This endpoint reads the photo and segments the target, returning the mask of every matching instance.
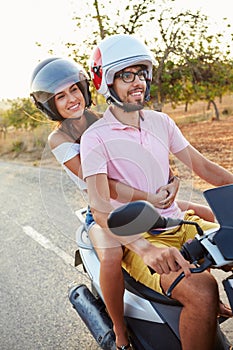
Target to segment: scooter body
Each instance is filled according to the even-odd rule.
[[[136,281],[123,270],[125,282],[124,307],[124,314],[131,342],[135,350],[162,350],[166,349],[181,350],[179,330],[179,321],[182,305],[177,301],[165,295],[156,292]],[[88,237],[84,223],[85,208],[76,212],[82,224],[78,229],[76,238],[78,246],[78,250],[76,253],[76,265],[82,264],[84,269],[90,279],[91,291],[84,285],[73,285],[69,292],[69,299],[73,306],[88,328],[99,345],[101,349],[108,350],[116,349],[114,333],[113,333],[111,320],[107,313],[104,303],[99,283],[99,277],[100,263]],[[233,218],[227,222],[227,227],[225,227],[222,221],[222,208],[216,208],[226,192],[230,189],[231,195],[228,199],[233,201],[233,185],[222,189],[214,200],[216,193],[213,194],[207,191],[207,198],[221,226],[219,230],[214,230],[207,232],[203,237],[197,234],[196,239],[197,244],[201,246],[208,256],[208,261],[211,252],[211,263],[207,264],[217,268],[229,264],[233,264]],[[218,325],[218,330],[215,342],[215,346],[214,350],[221,350],[230,349],[230,345],[228,341]],[[229,300],[231,307],[233,307],[233,275],[222,281]],[[193,251],[187,253],[193,254]]]

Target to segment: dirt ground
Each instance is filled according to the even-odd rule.
[[[184,125],[179,126],[182,132],[189,142],[204,155],[209,159],[217,163],[233,173],[233,116],[231,116],[218,121],[213,121],[209,120],[196,123],[191,123]],[[195,181],[195,186],[199,189],[203,190],[210,187],[204,181],[200,180],[194,175]]]

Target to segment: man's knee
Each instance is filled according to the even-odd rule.
[[[172,293],[172,297],[180,301],[184,305],[189,304],[191,300],[194,306],[197,300],[199,306],[200,304],[211,305],[215,305],[218,301],[219,298],[217,281],[214,278],[209,272],[205,271],[205,272],[198,274],[193,274],[188,278],[184,278],[175,288]],[[164,281],[164,277],[162,277],[161,281]],[[166,287],[170,287],[166,283]],[[165,279],[166,281],[166,276]]]
[[[199,301],[199,303],[202,303],[207,306],[208,305],[216,305],[218,304],[219,296],[218,286],[217,282],[214,277],[210,273],[206,271],[205,273],[201,273],[197,280],[194,284],[195,288],[195,292],[196,296]]]

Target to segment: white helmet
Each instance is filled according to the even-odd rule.
[[[94,84],[98,92],[105,96],[106,100],[114,103],[125,110],[127,110],[126,104],[123,104],[112,88],[115,74],[125,68],[134,65],[143,65],[146,67],[148,74],[146,81],[147,87],[145,94],[145,101],[148,101],[150,97],[150,85],[152,78],[152,68],[154,61],[152,53],[149,50],[146,45],[131,35],[123,34],[117,34],[106,38],[94,49],[91,61],[91,76]]]

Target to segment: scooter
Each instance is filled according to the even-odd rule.
[[[228,185],[204,191],[204,196],[212,209],[219,224],[219,228],[203,232],[197,223],[176,219],[161,217],[154,207],[146,201],[137,201],[126,204],[115,210],[109,215],[108,224],[112,232],[117,235],[129,236],[148,231],[152,234],[158,234],[160,229],[185,224],[195,225],[197,233],[194,239],[190,242],[185,243],[182,247],[181,252],[185,258],[196,266],[190,269],[192,273],[200,273],[209,268],[220,268],[228,266],[228,272],[233,270],[233,217],[232,213],[233,195],[233,185]],[[123,269],[125,283],[124,306],[124,315],[131,343],[135,350],[181,350],[179,330],[179,319],[182,308],[181,304],[171,297],[173,290],[185,275],[181,273],[168,290],[165,295],[156,292],[136,281]],[[81,209],[76,213],[82,223],[77,232],[77,239],[78,249],[75,258],[75,266],[82,264],[85,272],[89,275],[91,290],[85,285],[73,285],[70,289],[68,295],[72,305],[86,325],[101,349],[112,350],[116,349],[114,333],[112,327],[112,322],[105,307],[99,283],[99,261],[86,232],[84,223],[85,209]],[[233,349],[231,345],[221,330],[220,324],[227,319],[222,317],[218,319],[218,324],[214,350],[220,350]],[[227,278],[222,281],[230,305],[233,310],[233,274],[227,274]]]

